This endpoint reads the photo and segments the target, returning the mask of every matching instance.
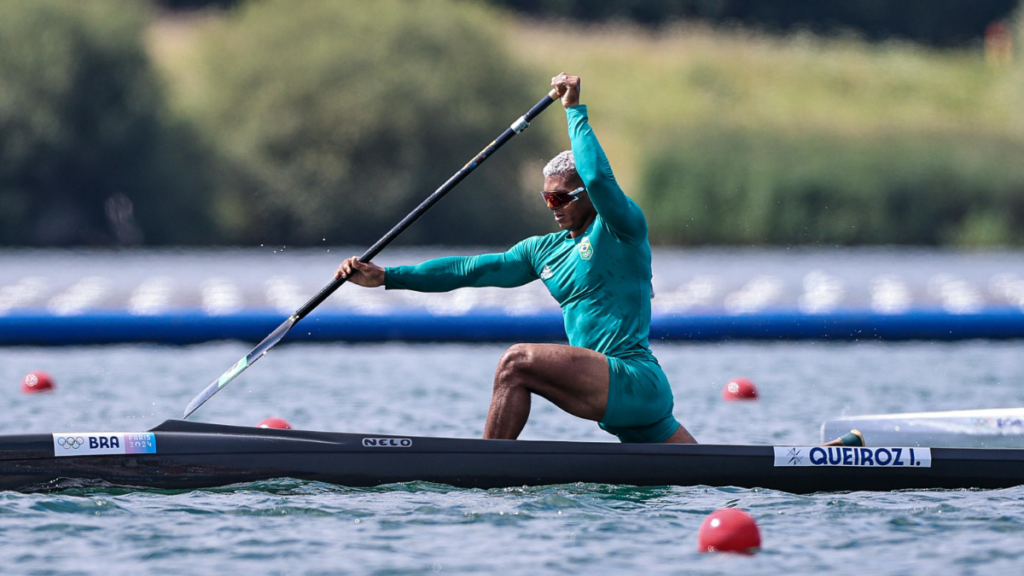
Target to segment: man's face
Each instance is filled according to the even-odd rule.
[[[555,220],[562,229],[572,232],[582,232],[592,219],[596,212],[585,190],[579,194],[576,201],[551,209]],[[582,180],[574,174],[568,177],[561,175],[546,177],[544,183],[544,191],[571,192],[583,186]]]

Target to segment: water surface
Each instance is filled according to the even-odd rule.
[[[368,489],[353,489],[285,479],[220,489],[177,492],[77,491],[40,495],[0,493],[0,565],[5,573],[50,574],[478,574],[485,573],[814,574],[1017,573],[1024,558],[1024,488],[990,491],[931,491],[794,495],[773,491],[701,487],[642,488],[587,484],[483,491],[416,483]],[[822,419],[860,413],[1024,406],[1024,370],[1018,343],[919,343],[654,345],[676,391],[676,415],[702,442],[774,444],[815,443]],[[294,345],[278,347],[195,414],[201,420],[250,426],[267,416],[281,416],[302,429],[474,437],[481,433],[495,365],[504,345]],[[189,399],[249,349],[244,344],[218,343],[190,347],[120,346],[0,349],[0,384],[4,385],[1,433],[71,430],[141,431],[179,414]],[[706,514],[725,505],[748,510],[760,523],[765,549],[753,557],[696,554],[696,531]],[[523,438],[615,441],[593,424],[574,419],[538,399]],[[719,396],[725,381],[741,374],[755,380],[762,399],[748,404],[724,403]],[[53,395],[22,396],[16,388],[22,374],[35,368],[51,371],[59,388]]]

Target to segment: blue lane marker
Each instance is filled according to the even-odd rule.
[[[780,308],[742,315],[718,313],[654,314],[650,340],[682,341],[753,340],[914,340],[1012,339],[1024,338],[1024,312],[1012,306],[992,306],[970,314],[951,314],[937,307],[913,309],[902,314],[882,314],[866,309],[843,309],[821,314],[805,314],[794,308]],[[199,309],[181,309],[154,315],[138,316],[122,310],[96,310],[69,316],[60,316],[41,309],[19,309],[0,315],[0,345],[53,345],[146,342],[184,344],[226,339],[260,341],[288,316],[273,309],[250,309],[227,315],[212,316]],[[290,341],[341,341],[362,342],[395,340],[418,341],[564,341],[561,313],[555,309],[522,315],[509,314],[497,309],[476,311],[463,315],[443,316],[417,310],[403,310],[381,315],[331,309],[316,312],[299,323],[286,338]]]

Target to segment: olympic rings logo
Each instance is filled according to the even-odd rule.
[[[65,449],[77,449],[85,443],[84,438],[80,437],[58,437],[57,440],[58,445]]]

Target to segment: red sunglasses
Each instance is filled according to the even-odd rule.
[[[541,191],[542,196],[549,208],[554,209],[564,206],[579,199],[579,194],[585,191],[585,187],[580,187],[570,192],[552,191]]]

